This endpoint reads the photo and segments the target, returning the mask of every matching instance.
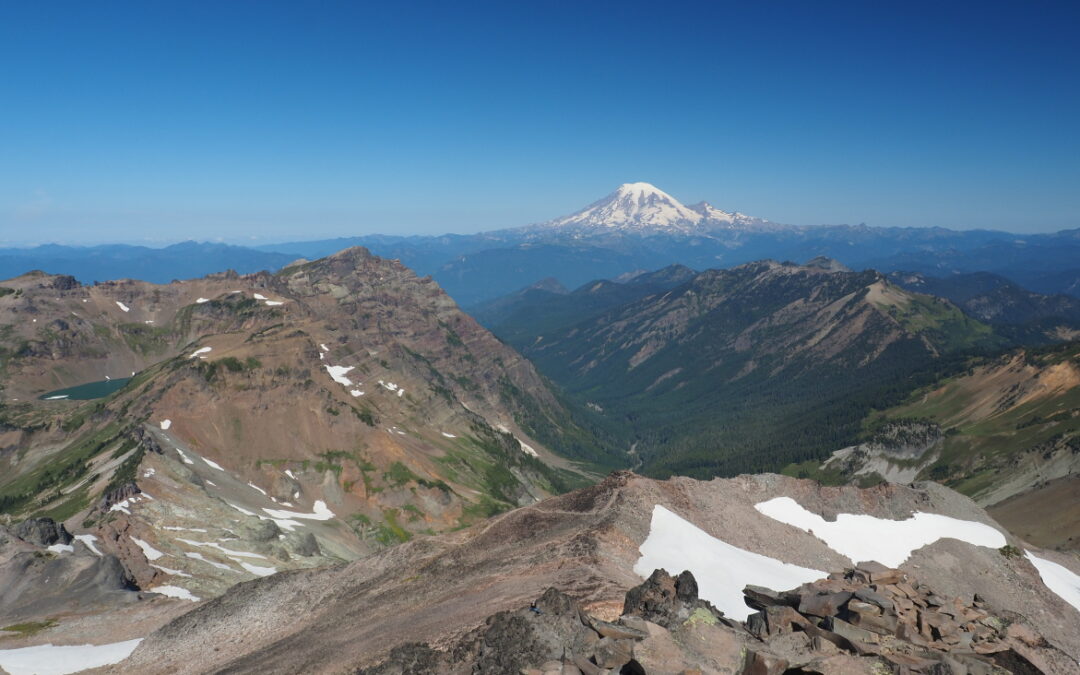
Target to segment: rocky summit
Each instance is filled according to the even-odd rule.
[[[397,646],[380,665],[358,670],[358,675],[402,675],[420,672],[543,675],[609,675],[737,673],[742,675],[864,673],[1008,673],[1035,674],[1072,667],[1070,658],[1022,624],[1011,624],[981,609],[982,600],[966,603],[957,598],[943,598],[902,571],[865,563],[786,593],[749,585],[743,592],[746,604],[759,609],[744,623],[731,620],[698,595],[697,581],[688,570],[675,577],[659,568],[645,582],[627,592],[621,615],[613,623],[588,614],[576,600],[551,587],[528,607],[492,615],[481,626],[444,650],[421,642]]]

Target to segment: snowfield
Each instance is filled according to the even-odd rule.
[[[1003,534],[989,525],[936,514],[918,512],[906,520],[891,520],[856,514],[838,514],[836,521],[831,522],[807,510],[790,497],[778,497],[755,505],[755,509],[766,516],[809,532],[824,542],[835,551],[849,558],[854,563],[873,560],[892,568],[898,567],[906,561],[913,551],[943,538],[953,538],[978,546],[1001,548],[1007,543]]]
[[[125,313],[130,311],[130,308],[123,303],[119,301],[116,301],[117,306],[123,311],[125,312]]]
[[[790,589],[827,576],[827,572],[800,567],[735,547],[714,537],[662,506],[656,505],[653,511],[649,535],[640,547],[641,557],[632,570],[645,579],[657,568],[663,568],[674,576],[687,569],[693,573],[699,586],[699,596],[711,602],[727,616],[740,621],[745,620],[752,611],[743,601],[742,589],[748,584],[759,585],[774,589]]]
[[[95,543],[97,539],[96,535],[88,534],[80,534],[78,535],[74,535],[74,539],[81,541],[88,549],[99,557],[103,555],[100,550],[96,547]]]
[[[1063,566],[1052,561],[1036,557],[1029,551],[1025,551],[1025,555],[1037,570],[1043,582],[1049,589],[1075,608],[1080,612],[1080,576]]]
[[[0,667],[12,675],[66,675],[84,670],[118,663],[128,657],[141,641],[141,638],[111,644],[95,645],[56,646],[49,644],[0,651]]]
[[[151,561],[156,560],[166,555],[156,549],[148,543],[136,537],[131,537],[131,540],[141,548],[146,558]]]
[[[170,597],[196,602],[201,599],[194,595],[188,590],[181,587],[168,585],[164,585],[147,589],[151,592],[158,593]]]
[[[150,566],[156,569],[158,569],[167,573],[174,576],[190,578],[193,576],[188,573],[181,570],[177,570],[151,563]]]
[[[338,383],[348,387],[353,386],[353,382],[348,378],[344,376],[355,368],[352,366],[335,366],[327,365],[325,367],[333,380]]]
[[[277,572],[276,567],[262,567],[241,561],[237,561],[244,569],[250,573],[260,577],[269,576]]]
[[[334,518],[335,514],[329,509],[324,501],[319,500],[314,503],[312,513],[299,513],[291,511],[277,510],[264,508],[263,511],[270,515],[274,519],[301,519],[325,521]]]

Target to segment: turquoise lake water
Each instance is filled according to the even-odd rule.
[[[46,393],[38,398],[43,400],[58,397],[63,397],[68,400],[90,400],[105,397],[121,389],[129,382],[131,378],[121,378],[87,383]]]

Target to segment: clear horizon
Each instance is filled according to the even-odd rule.
[[[606,195],[622,182],[649,181],[686,204],[701,201],[782,223],[990,229],[1026,234],[1080,228],[1080,52],[1071,46],[1080,8],[1066,2],[1035,8],[1007,3],[908,3],[899,8],[840,2],[759,6],[694,3],[591,3],[587,6],[422,3],[401,7],[330,3],[307,7],[291,4],[110,3],[106,8],[65,1],[48,7],[15,4],[0,9],[0,53],[10,65],[0,120],[0,245],[127,243],[162,245],[187,240],[258,244],[377,234],[462,234],[527,225],[566,215]]]

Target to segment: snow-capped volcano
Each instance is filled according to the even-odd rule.
[[[733,227],[767,222],[760,219],[718,209],[705,202],[690,206],[686,206],[667,193],[646,182],[636,182],[622,184],[611,194],[575,213],[543,224],[543,228],[582,230],[592,233],[606,231],[688,232]]]
[[[617,190],[600,200],[573,214],[552,221],[550,225],[558,227],[567,225],[598,226],[617,228],[648,226],[660,228],[670,227],[679,228],[696,224],[702,220],[702,214],[690,209],[668,194],[648,183],[638,182],[622,184]]]

